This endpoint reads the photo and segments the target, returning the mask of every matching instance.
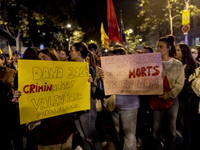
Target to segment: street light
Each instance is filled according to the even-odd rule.
[[[142,40],[143,39],[139,39],[140,43]]]
[[[67,24],[67,27],[70,28],[71,28],[71,24]]]
[[[128,30],[130,31],[128,32],[133,33],[133,30],[131,29]]]

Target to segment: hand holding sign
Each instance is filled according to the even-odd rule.
[[[104,78],[104,82],[105,94],[108,95],[114,94],[125,95],[156,95],[163,94],[163,90],[162,69],[162,65],[161,54],[159,53],[151,53],[147,54],[139,54],[129,55],[111,56],[101,57],[102,69],[103,71],[104,69],[104,74],[102,74],[102,78]]]
[[[91,76],[88,80],[89,74],[89,68],[88,63],[80,62],[48,61],[26,60],[19,60],[18,64],[19,68],[18,70],[19,74],[19,91],[21,91],[21,95],[19,100],[20,116],[20,122],[21,124],[33,121],[51,117],[73,112],[90,109],[90,84],[88,81],[92,81]]]

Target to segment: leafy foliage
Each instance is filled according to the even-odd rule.
[[[140,11],[138,17],[144,19],[144,21],[141,26],[137,27],[142,31],[148,31],[152,33],[157,29],[157,30],[161,29],[162,30],[169,30],[169,28],[172,35],[173,33],[173,28],[180,28],[182,19],[181,16],[182,16],[182,12],[185,8],[185,1],[181,0],[165,0],[161,1],[147,0],[138,0],[138,1],[137,5]],[[191,16],[200,16],[200,9],[197,8],[197,6],[189,4],[188,7],[191,13]]]
[[[131,31],[127,30],[126,29],[125,33],[127,49],[128,52],[132,52],[132,51],[136,50],[139,45],[145,45],[148,43],[146,42],[140,42],[139,39],[143,39],[144,41],[144,38],[140,35],[135,35],[129,32]]]
[[[15,0],[5,0],[3,1],[2,1],[0,9],[0,29],[2,30],[10,36],[10,37],[19,42],[19,39],[21,35],[24,37],[28,37],[27,32],[29,28],[28,25],[29,25],[28,16],[29,16],[28,12],[28,8],[20,4],[19,1]],[[19,50],[19,47],[17,47],[17,50]],[[17,43],[16,44],[17,46]]]
[[[26,38],[27,41],[31,41],[35,46],[39,43],[39,39],[45,40],[48,46],[49,46],[55,43],[57,48],[62,46],[66,42],[66,38],[73,37],[72,40],[75,39],[73,34],[76,30],[82,32],[78,25],[74,11],[74,4],[75,6],[74,0],[65,0],[67,1],[59,0],[33,0],[35,1],[29,0],[3,0],[0,7],[0,29],[7,33],[11,37],[16,40],[16,45],[17,47],[20,38]],[[71,24],[72,26],[70,29],[66,24]],[[19,48],[16,49],[19,50]]]

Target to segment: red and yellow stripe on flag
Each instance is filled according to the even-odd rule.
[[[12,51],[10,45],[8,45],[9,54],[9,58],[10,60],[13,56],[12,55]]]
[[[103,24],[102,22],[101,25],[101,43],[102,47],[108,49],[109,47],[109,38],[104,29]]]
[[[0,48],[0,54],[3,54],[2,50]]]

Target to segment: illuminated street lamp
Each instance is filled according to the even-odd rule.
[[[130,31],[128,32],[133,33],[133,30],[131,29],[128,30]]]
[[[142,40],[143,39],[139,39],[140,43]]]
[[[109,50],[105,49],[105,53],[106,52]]]
[[[71,28],[71,24],[67,24],[67,28]]]

